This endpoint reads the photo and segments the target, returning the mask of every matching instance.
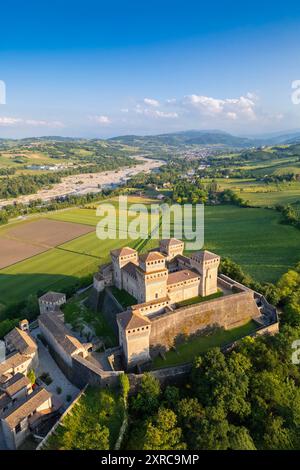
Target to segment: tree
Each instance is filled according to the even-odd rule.
[[[125,373],[120,375],[120,384],[123,398],[125,403],[127,402],[128,394],[130,389],[130,385],[128,377]]]
[[[233,450],[256,450],[256,448],[252,438],[250,435],[249,431],[245,427],[241,426],[237,426],[231,425],[229,429],[229,448]]]
[[[153,376],[149,373],[145,373],[142,379],[140,389],[136,397],[133,398],[132,403],[132,407],[134,411],[138,414],[145,415],[145,414],[150,415],[156,412],[159,406],[159,397],[161,392],[160,385],[159,381]]]
[[[36,380],[36,376],[34,370],[32,369],[30,369],[27,374],[27,376],[30,381],[32,385],[35,384]]]
[[[64,433],[62,441],[62,448],[70,450],[109,450],[109,429],[105,426],[100,424],[96,424],[93,428],[89,429],[87,425],[83,422],[81,425],[80,430],[77,428],[75,432],[73,430],[69,430]]]
[[[193,370],[193,383],[196,395],[201,402],[206,406],[219,407],[223,407],[226,413],[232,413],[241,418],[247,416],[250,412],[250,407],[247,399],[247,395],[249,384],[247,373],[251,366],[251,361],[241,354],[234,352],[225,358],[224,354],[216,347],[207,353],[203,358],[201,366]]]
[[[175,413],[171,410],[164,408],[160,408],[155,418],[148,423],[144,440],[143,450],[179,450],[186,449],[186,444],[182,440],[182,430],[177,426],[177,418]]]

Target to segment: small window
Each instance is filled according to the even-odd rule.
[[[18,426],[15,427],[15,430],[16,434],[20,432],[21,431],[21,427],[20,423],[16,425]]]

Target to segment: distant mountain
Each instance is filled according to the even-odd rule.
[[[230,147],[239,147],[243,148],[255,146],[257,143],[253,140],[242,137],[237,137],[225,132],[217,130],[200,131],[196,130],[191,130],[189,131],[183,131],[179,132],[145,136],[129,135],[120,136],[109,139],[111,141],[117,141],[129,145],[165,145],[177,147],[181,146],[198,145],[224,145]]]

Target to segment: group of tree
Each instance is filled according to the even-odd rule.
[[[285,205],[287,206],[281,205],[276,205],[276,210],[280,212],[282,216],[282,220],[284,224],[285,223],[289,225],[291,225],[298,229],[300,228],[300,217],[299,212],[295,208],[290,205]]]
[[[174,386],[161,387],[157,379],[148,373],[144,375],[139,390],[130,400],[130,423],[127,439],[123,446],[127,449],[174,450],[184,449],[199,450],[287,450],[300,448],[300,366],[292,363],[292,342],[300,338],[300,326],[290,326],[286,320],[279,334],[273,336],[247,337],[239,342],[235,350],[225,354],[218,348],[212,349],[202,356],[195,359],[191,373],[180,387]]]

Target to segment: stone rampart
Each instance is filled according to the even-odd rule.
[[[209,327],[222,327],[226,329],[230,329],[240,326],[250,320],[260,316],[260,312],[256,304],[253,291],[249,290],[193,305],[182,307],[170,312],[167,312],[161,315],[154,315],[151,319],[151,325],[150,344],[152,355],[154,355],[162,349],[168,349],[173,345],[176,338],[181,335],[188,336],[199,332]]]

